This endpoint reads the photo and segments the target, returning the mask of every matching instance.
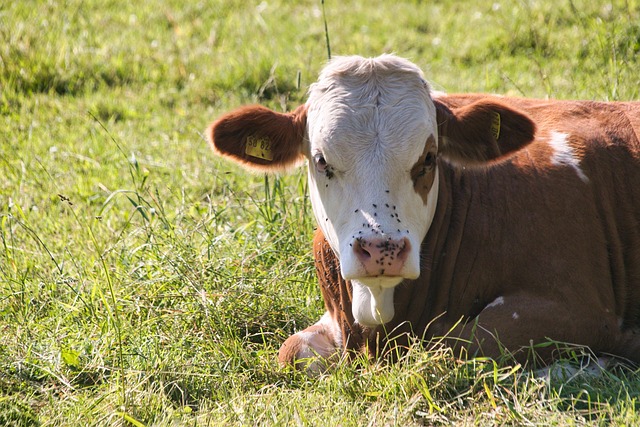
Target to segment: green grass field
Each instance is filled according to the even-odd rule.
[[[260,103],[282,111],[304,102],[306,89],[327,59],[322,3],[318,1],[220,1],[26,0],[0,2],[0,425],[22,426],[395,425],[640,425],[640,371],[615,370],[600,377],[549,383],[517,368],[497,368],[488,360],[460,362],[444,349],[424,350],[416,346],[401,363],[390,365],[366,361],[337,367],[334,373],[315,379],[277,368],[276,351],[287,336],[317,320],[324,310],[310,252],[313,223],[303,170],[281,177],[252,176],[212,156],[202,132],[217,115],[246,103]],[[640,2],[623,0],[603,3],[583,0],[344,2],[325,1],[332,55],[394,52],[419,64],[436,89],[452,92],[489,92],[536,97],[626,100],[640,99]]]

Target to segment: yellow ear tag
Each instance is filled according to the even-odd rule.
[[[246,142],[245,153],[250,156],[270,161],[274,160],[273,159],[273,153],[271,149],[271,142],[268,138],[264,137],[248,136]]]
[[[501,129],[501,117],[499,113],[495,112],[494,111],[491,126],[491,130],[493,135],[496,140],[499,138]]]

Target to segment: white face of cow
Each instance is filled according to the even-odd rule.
[[[436,160],[438,139],[435,107],[429,95],[429,89],[419,69],[408,61],[392,56],[384,56],[372,59],[350,57],[334,60],[322,72],[318,81],[311,87],[307,107],[309,177],[311,200],[317,221],[340,261],[343,277],[353,282],[353,315],[359,323],[370,326],[390,321],[394,317],[393,288],[404,279],[416,279],[420,273],[420,247],[433,219],[438,195],[438,178]]]

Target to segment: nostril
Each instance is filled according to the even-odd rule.
[[[353,250],[359,258],[364,259],[362,260],[367,260],[371,258],[371,253],[364,248],[359,238],[353,243]]]
[[[404,237],[398,246],[398,250],[396,254],[397,257],[402,259],[406,258],[411,249],[411,244],[408,238]]]

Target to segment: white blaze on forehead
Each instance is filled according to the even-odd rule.
[[[568,143],[568,135],[564,133],[553,131],[548,142],[551,147],[554,151],[551,160],[554,165],[561,166],[566,166],[572,168],[580,179],[587,184],[589,180],[580,166],[580,160],[576,155],[574,148]]]
[[[407,61],[390,55],[385,55],[378,58],[367,59],[358,57],[335,58],[321,73],[318,81],[311,86],[308,101],[308,129],[312,155],[319,151],[323,152],[328,162],[338,169],[344,169],[372,159],[384,160],[390,157],[415,157],[419,155],[429,134],[436,132],[435,108],[429,96],[429,89],[419,68]],[[415,146],[415,138],[423,138],[420,148]]]

